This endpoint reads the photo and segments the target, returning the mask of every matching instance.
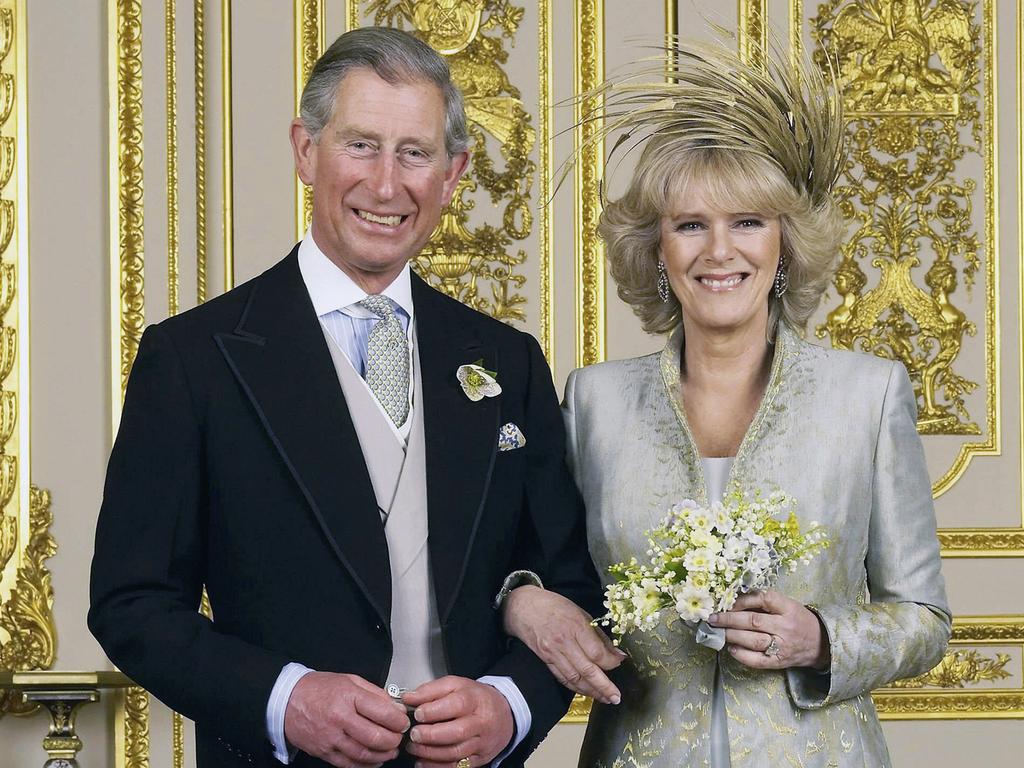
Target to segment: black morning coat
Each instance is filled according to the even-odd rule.
[[[317,670],[352,673],[383,686],[391,658],[389,563],[385,537],[370,479],[330,354],[299,270],[296,249],[265,273],[218,298],[145,330],[129,380],[120,426],[109,462],[91,576],[90,629],[119,668],[171,708],[196,721],[198,768],[281,765],[273,757],[264,722],[270,692],[284,664],[294,660]],[[571,696],[523,644],[506,638],[492,602],[506,575],[522,566],[539,572],[546,584],[594,612],[600,603],[596,577],[587,550],[581,502],[564,460],[563,427],[548,367],[534,339],[436,292],[414,274],[412,288],[422,380],[431,563],[448,670],[456,676],[506,675],[514,680],[532,711],[532,730],[503,766],[519,767],[566,710]],[[472,403],[455,378],[458,366],[478,361],[497,374],[502,394]],[[500,426],[518,424],[528,443],[518,450],[497,451]],[[197,612],[204,584],[212,607],[213,623]],[[300,753],[294,766],[327,765]]]

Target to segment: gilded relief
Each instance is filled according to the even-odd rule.
[[[23,0],[0,0],[0,670],[44,669],[52,666],[55,658],[56,636],[52,613],[53,591],[45,561],[56,553],[56,544],[49,530],[52,521],[49,493],[29,485],[28,424],[28,392],[23,389],[28,361],[27,233],[22,230],[27,185],[23,137],[25,133],[25,37]],[[36,705],[25,705],[9,691],[0,690],[0,715],[32,711]]]
[[[984,126],[980,109],[981,27],[973,21],[977,2],[902,0],[859,2],[832,0],[819,6],[819,14],[811,20],[812,35],[819,46],[815,54],[822,67],[836,65],[848,117],[851,161],[835,189],[851,225],[834,283],[839,301],[816,331],[819,338],[828,337],[834,347],[861,350],[905,363],[917,395],[921,434],[982,435],[977,416],[969,413],[967,397],[979,387],[979,380],[964,373],[957,360],[967,337],[975,336],[979,329],[963,310],[987,255],[973,220],[979,188],[964,162],[983,157]],[[823,51],[835,53],[830,65]]]
[[[537,137],[518,90],[501,67],[509,61],[507,46],[513,43],[525,11],[504,0],[371,0],[365,9],[375,24],[410,29],[446,56],[453,78],[465,96],[470,135],[471,169],[459,185],[433,237],[413,264],[421,276],[448,295],[498,319],[525,321],[525,297],[518,292],[527,279],[519,270],[527,258],[526,251],[516,245],[529,237],[532,227],[531,195],[537,166],[530,158]],[[501,223],[470,226],[469,213],[480,201],[488,202],[501,213]],[[504,164],[500,169],[493,159],[499,152]]]
[[[1011,660],[1011,656],[1004,653],[998,653],[993,657],[987,656],[974,649],[949,651],[937,666],[925,674],[892,683],[891,688],[922,688],[926,687],[949,688],[962,688],[982,682],[990,682],[1011,677],[1011,673],[1005,669]]]

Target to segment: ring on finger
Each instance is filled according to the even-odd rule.
[[[456,768],[471,768],[471,763],[470,758],[466,757],[459,760],[456,764]]]
[[[776,657],[780,651],[776,636],[772,635],[769,635],[770,641],[768,645],[763,652],[764,655],[768,657]]]

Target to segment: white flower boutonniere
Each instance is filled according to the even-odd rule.
[[[502,390],[496,380],[497,372],[486,370],[482,365],[484,360],[480,359],[471,364],[461,365],[456,372],[456,376],[467,397],[472,401],[476,402],[485,397],[493,397],[499,395]]]

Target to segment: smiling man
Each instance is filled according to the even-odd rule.
[[[113,662],[174,709],[196,721],[198,766],[334,765],[519,766],[568,707],[569,693],[523,645],[504,636],[494,602],[524,579],[543,579],[545,585],[596,611],[599,592],[586,549],[579,498],[564,463],[564,433],[548,369],[535,340],[435,292],[408,267],[427,242],[469,162],[463,102],[441,57],[408,33],[367,27],[340,37],[315,65],[290,132],[297,173],[313,190],[312,227],[292,252],[270,270],[216,300],[147,329],[140,343],[107,476],[93,563],[90,625]],[[212,622],[196,612],[205,585],[212,608]],[[471,388],[488,371],[498,386]]]

